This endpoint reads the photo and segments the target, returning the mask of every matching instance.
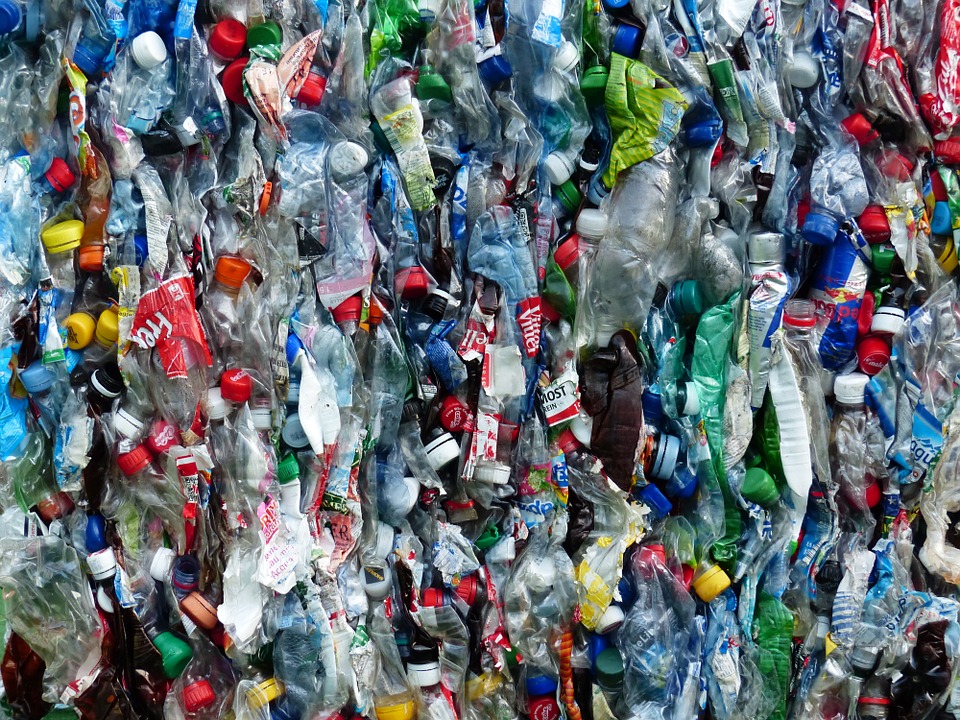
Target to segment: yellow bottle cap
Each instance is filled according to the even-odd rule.
[[[79,246],[84,230],[84,222],[77,220],[69,220],[54,225],[41,232],[41,238],[46,249],[51,253],[59,253],[73,250]]]
[[[97,322],[92,315],[86,312],[73,313],[67,318],[65,323],[67,330],[67,344],[70,349],[75,350],[82,350],[92,342],[96,328]]]
[[[96,326],[96,339],[98,343],[105,347],[109,347],[116,343],[119,337],[118,316],[116,308],[109,308],[101,313]]]
[[[259,710],[265,707],[271,702],[280,697],[284,692],[284,687],[282,683],[273,678],[271,678],[257,684],[246,692],[246,698],[248,706],[253,710]]]
[[[376,716],[378,720],[411,720],[414,716],[415,705],[411,699],[406,702],[386,705],[376,705]]]
[[[731,581],[725,572],[719,566],[712,566],[693,581],[693,586],[699,597],[705,602],[710,602],[731,585]]]
[[[834,642],[830,633],[828,633],[825,638],[825,654],[828,656],[839,646]]]

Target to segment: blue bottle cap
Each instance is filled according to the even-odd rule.
[[[602,0],[602,4],[605,10],[610,13],[615,14],[619,11],[629,7],[629,0]]]
[[[697,478],[685,465],[676,471],[672,476],[665,488],[667,495],[676,499],[686,499],[691,497],[695,492],[697,488]]]
[[[628,608],[632,606],[636,599],[636,591],[631,581],[625,577],[620,577],[617,588],[619,592],[621,600],[621,604],[624,608]]]
[[[19,372],[19,379],[28,393],[34,394],[41,393],[50,389],[55,379],[55,375],[40,362],[38,361],[33,363],[25,369]]]
[[[639,29],[635,26],[623,23],[618,26],[614,35],[612,47],[612,51],[623,56],[634,59],[639,57],[640,52],[643,40],[643,36]]]
[[[952,224],[952,219],[948,203],[944,201],[939,201],[935,203],[930,225],[930,228],[933,233],[939,235],[952,235],[953,231]]]
[[[597,633],[591,633],[589,637],[589,643],[591,662],[595,664],[596,657],[605,650],[610,647],[610,643],[609,636],[601,635]]]
[[[828,246],[832,245],[839,231],[839,222],[831,215],[823,211],[811,210],[806,217],[801,232],[804,239],[815,245]]]
[[[499,84],[512,76],[512,70],[508,62],[500,55],[494,55],[480,62],[478,68],[482,79],[492,85]]]
[[[712,118],[692,123],[686,128],[685,133],[688,146],[693,147],[705,147],[713,145],[721,136],[723,129],[723,124],[719,117]]]
[[[302,342],[297,335],[291,332],[288,336],[285,347],[287,362],[292,364],[298,352],[304,347]]]
[[[663,416],[662,401],[661,396],[658,390],[651,388],[647,388],[642,395],[642,407],[645,422],[651,424],[658,424]]]
[[[0,35],[4,35],[12,32],[17,29],[21,21],[22,13],[19,4],[11,0],[0,0]]]
[[[98,75],[102,68],[105,55],[104,50],[97,44],[91,43],[81,38],[74,51],[73,62],[88,78]]]
[[[526,685],[528,695],[534,697],[554,694],[559,686],[557,680],[551,677],[539,675],[537,676],[527,676]]]
[[[106,533],[105,522],[104,517],[98,513],[88,515],[85,536],[85,542],[88,554],[100,551],[107,548],[108,544],[105,537]]]
[[[148,240],[146,234],[136,234],[134,238],[135,256],[135,261],[138,266],[142,267],[148,256]]]
[[[641,501],[650,507],[653,514],[656,519],[661,519],[668,516],[674,506],[670,502],[656,486],[652,484],[648,484],[635,493]]]

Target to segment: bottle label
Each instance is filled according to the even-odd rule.
[[[260,522],[263,551],[257,578],[261,584],[280,593],[287,593],[295,584],[295,570],[299,561],[299,553],[296,544],[288,539],[282,531],[282,522],[279,503],[276,498],[268,495],[265,501],[258,506],[257,512]]]
[[[541,299],[538,295],[519,301],[518,306],[517,322],[520,328],[523,347],[527,357],[535,357],[539,350],[542,321],[541,310]]]
[[[578,392],[578,377],[576,371],[571,367],[558,378],[548,385],[539,389],[540,398],[548,425],[552,427],[572,419],[577,416],[580,410],[580,402]]]

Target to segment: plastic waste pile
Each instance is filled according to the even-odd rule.
[[[363,0],[0,0],[0,718],[104,720],[694,720],[955,720],[960,717],[960,262],[960,0]]]

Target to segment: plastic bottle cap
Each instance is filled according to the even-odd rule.
[[[330,169],[333,179],[341,182],[361,174],[369,161],[369,155],[363,147],[355,142],[346,141],[337,144],[330,151],[328,159]]]
[[[173,549],[164,547],[159,547],[155,553],[150,563],[149,572],[150,576],[156,581],[165,583],[170,582],[173,565],[177,555]]]
[[[949,205],[947,201],[937,201],[934,205],[933,211],[930,222],[930,226],[931,232],[937,235],[952,235],[953,230],[952,225],[953,220]]]
[[[565,40],[561,44],[556,53],[553,60],[553,67],[557,72],[564,73],[573,71],[579,63],[580,54],[575,44]]]
[[[80,246],[78,253],[78,263],[81,269],[87,272],[98,272],[102,270],[105,251],[103,245],[97,244],[90,244],[92,245]]]
[[[65,322],[65,326],[67,331],[67,346],[73,350],[82,350],[92,342],[96,327],[96,321],[93,316],[86,312],[77,312],[68,316]]]
[[[457,597],[461,599],[468,607],[472,607],[476,601],[478,596],[478,579],[476,574],[471,574],[462,578],[455,590]]]
[[[226,67],[221,75],[221,84],[225,95],[230,101],[239,106],[246,106],[248,102],[243,90],[243,74],[249,61],[249,57],[242,57],[235,60]]]
[[[272,677],[259,683],[246,691],[246,700],[249,707],[255,711],[261,710],[285,693],[284,685]]]
[[[420,604],[421,607],[428,607],[437,608],[445,606],[447,603],[446,595],[442,589],[431,587],[424,589],[421,599]]]
[[[704,602],[709,603],[721,593],[730,587],[731,582],[726,573],[719,566],[711,565],[704,571],[696,575],[692,584],[694,589],[697,594]]]
[[[434,470],[438,471],[450,463],[455,461],[459,458],[460,452],[460,448],[455,438],[449,432],[444,432],[429,443],[424,448],[431,466]]]
[[[558,682],[555,678],[544,675],[531,675],[527,676],[526,684],[526,688],[528,696],[543,696],[555,694],[559,686]]]
[[[679,456],[681,444],[679,438],[672,435],[661,435],[656,445],[656,455],[651,467],[651,473],[653,477],[662,480],[666,480],[671,477],[676,466]]]
[[[101,313],[97,321],[95,336],[96,341],[105,348],[109,348],[119,340],[119,322],[118,313],[116,308],[109,308]]]
[[[900,331],[904,324],[905,320],[905,315],[904,310],[898,307],[894,306],[881,305],[875,312],[871,323],[870,330],[875,333],[895,335]]]
[[[561,716],[559,705],[554,697],[544,696],[538,697],[531,697],[528,702],[528,713],[530,720],[558,720]]]
[[[250,274],[252,270],[251,264],[243,258],[235,256],[222,256],[217,259],[215,270],[215,279],[226,287],[234,289],[239,289]]]
[[[460,399],[453,395],[447,395],[441,403],[439,417],[440,423],[447,431],[454,432],[471,431],[474,426],[474,415],[470,410]]]
[[[251,396],[253,387],[253,380],[249,373],[241,368],[232,368],[225,371],[221,377],[220,390],[221,395],[224,400],[238,404],[246,403]]]
[[[250,411],[254,427],[258,431],[268,431],[273,429],[273,411],[271,407],[252,407]]]
[[[163,455],[173,447],[180,444],[182,439],[177,425],[165,419],[161,418],[153,423],[146,441],[149,448],[155,455]]]
[[[17,29],[21,21],[22,15],[20,5],[12,0],[0,0],[0,35],[5,35],[10,33]]]
[[[543,163],[543,169],[549,181],[552,185],[560,185],[569,180],[575,170],[575,166],[571,158],[559,151],[554,151],[547,156]]]
[[[297,94],[296,98],[297,102],[309,108],[313,108],[317,107],[321,104],[325,91],[327,83],[327,78],[318,72],[311,71],[308,75]]]
[[[281,436],[284,442],[291,448],[295,450],[300,450],[309,447],[310,442],[304,430],[298,413],[292,413],[286,417],[281,433]]]
[[[588,107],[595,107],[601,105],[605,102],[605,91],[609,76],[609,69],[602,65],[597,65],[587,68],[584,72],[580,84],[580,90]]]
[[[291,453],[287,453],[278,464],[277,469],[278,482],[282,485],[288,483],[299,480],[300,476],[300,471],[299,464],[295,455]]]
[[[199,593],[195,591],[189,594],[180,601],[180,607],[183,613],[187,615],[196,625],[206,630],[211,630],[218,624],[217,609]]]
[[[558,446],[565,455],[569,455],[577,452],[581,446],[573,432],[569,428],[561,431],[556,440]]]
[[[474,474],[474,479],[479,482],[497,485],[504,485],[509,482],[511,471],[510,466],[502,463],[494,462],[485,462],[477,465]]]
[[[743,497],[765,508],[773,507],[779,501],[780,493],[772,476],[765,469],[758,467],[753,467],[746,471],[741,490]]]
[[[44,365],[40,361],[36,361],[18,373],[18,377],[20,381],[29,394],[37,394],[45,392],[51,388],[55,380],[55,375]]]
[[[619,651],[615,648],[610,647],[600,652],[597,656],[595,662],[595,667],[598,683],[603,689],[611,691],[617,691],[622,687],[624,675],[624,667],[622,658]]]
[[[112,548],[108,547],[89,554],[87,558],[87,565],[90,571],[91,577],[96,581],[102,581],[112,577],[116,574],[116,557]]]
[[[69,494],[59,491],[44,499],[37,503],[37,511],[42,520],[48,525],[54,521],[61,519],[72,513],[75,508],[73,501]]]
[[[208,418],[212,421],[216,421],[223,420],[226,415],[226,405],[220,388],[212,388],[207,391],[207,412]]]
[[[805,218],[801,232],[804,239],[813,244],[824,246],[829,246],[833,244],[839,231],[840,226],[838,221],[830,214],[817,210],[811,210]]]
[[[628,7],[629,5],[629,0],[603,0],[602,4],[605,9],[612,14],[616,14],[618,11]]]
[[[185,686],[183,690],[183,704],[188,713],[195,713],[202,709],[213,705],[216,701],[216,696],[209,682],[204,679],[202,679]]]
[[[99,513],[95,513],[88,516],[85,531],[85,544],[88,553],[94,553],[109,547],[109,545],[106,540],[106,525],[104,517]]]
[[[579,188],[570,180],[569,180],[554,188],[554,193],[559,201],[570,215],[574,214],[581,203],[582,197]]]
[[[72,59],[75,65],[90,79],[99,75],[102,69],[107,50],[101,43],[94,43],[81,36],[74,50],[74,54]]]
[[[233,18],[228,18],[218,22],[211,33],[209,40],[209,49],[214,56],[225,62],[229,62],[238,58],[242,52],[246,43],[247,31],[244,24]]]
[[[112,399],[118,397],[122,391],[123,387],[123,383],[121,378],[115,376],[104,368],[98,368],[90,375],[90,384],[93,389],[105,398]]]
[[[784,251],[783,238],[782,234],[774,232],[757,232],[750,235],[748,241],[748,256],[751,263],[779,263],[783,261]]]
[[[554,260],[561,270],[566,270],[572,266],[576,262],[579,257],[579,238],[575,233],[561,243],[554,252]]]
[[[153,457],[148,448],[145,444],[139,444],[130,451],[125,453],[120,453],[117,458],[117,464],[119,468],[125,476],[130,477],[135,475],[146,468],[151,464]]]
[[[674,284],[671,289],[670,296],[674,307],[680,316],[699,316],[703,311],[703,296],[699,281],[694,280],[682,280]]]
[[[64,192],[72,187],[76,180],[76,176],[70,168],[66,161],[59,157],[55,157],[52,162],[50,168],[45,172],[44,176],[55,192]],[[1,9],[3,4],[0,4]]]
[[[867,375],[855,372],[849,374],[837,376],[834,381],[834,396],[837,401],[845,404],[856,405],[864,403],[865,388],[870,379]]]
[[[880,504],[883,499],[882,489],[876,479],[873,479],[871,483],[865,488],[865,497],[868,507],[873,508]]]
[[[478,70],[483,80],[490,85],[494,86],[509,79],[512,75],[512,69],[506,59],[500,54],[495,54],[485,59],[478,64]]]
[[[859,369],[867,375],[872,376],[878,373],[888,364],[891,354],[890,345],[883,339],[872,334],[860,340],[857,346],[856,351]]]
[[[450,87],[442,75],[429,65],[425,65],[420,68],[418,81],[416,87],[416,93],[419,99],[424,100],[435,100],[445,102],[452,102],[452,92]]]
[[[377,525],[377,531],[374,545],[376,557],[386,560],[393,551],[395,536],[394,528],[382,522]]]
[[[371,599],[379,601],[384,599],[389,595],[392,588],[392,572],[390,566],[384,562],[364,563],[361,574],[361,582],[366,593]]]
[[[578,215],[576,222],[576,229],[578,234],[582,237],[594,240],[598,240],[602,239],[606,231],[607,223],[607,218],[605,213],[595,208],[583,208]]]
[[[612,47],[613,52],[632,59],[637,59],[639,56],[644,36],[638,27],[625,23],[620,23],[616,28],[613,38]]]
[[[625,615],[621,607],[615,604],[610,604],[598,619],[595,631],[600,634],[610,633],[620,627],[624,623]]]
[[[861,231],[868,243],[873,244],[883,243],[889,241],[891,234],[889,222],[883,206],[877,205],[869,205],[859,217],[857,223]]]
[[[896,251],[891,245],[886,243],[881,245],[875,245],[871,247],[871,257],[874,270],[879,274],[884,275],[888,274],[891,268],[893,261],[896,256]]]
[[[153,639],[153,644],[161,654],[164,673],[168,679],[173,680],[180,676],[193,655],[191,646],[169,632],[162,632]]]
[[[936,158],[941,162],[948,164],[960,164],[960,141],[953,139],[938,141],[934,142],[933,152]]]
[[[841,121],[841,126],[852,136],[853,136],[860,146],[868,144],[879,138],[879,133],[872,126],[870,122],[863,114],[858,112],[853,114]]]
[[[339,325],[343,323],[354,322],[359,322],[362,313],[363,301],[359,293],[348,298],[332,309],[331,313],[335,322]]]
[[[658,487],[652,484],[648,484],[642,488],[637,493],[639,497],[651,510],[654,518],[661,519],[669,515],[673,507],[672,503],[665,497]]]
[[[403,269],[397,272],[394,279],[395,293],[405,300],[409,301],[421,299],[427,295],[429,288],[429,278],[425,270],[420,265],[415,266]]]
[[[680,414],[687,416],[699,415],[701,408],[699,397],[695,383],[688,381],[683,384],[684,405],[680,409]]]
[[[434,657],[419,658],[415,656],[415,647],[407,664],[407,675],[412,684],[417,687],[424,688],[440,684],[441,676],[439,661]]]
[[[119,408],[113,417],[113,425],[116,432],[128,440],[137,436],[143,428],[143,421],[124,408]]]
[[[587,189],[587,198],[594,206],[599,206],[610,191],[605,185],[600,175],[596,175],[591,181]]]
[[[713,145],[718,141],[722,134],[723,130],[723,124],[720,118],[716,117],[709,119],[689,124],[685,130],[685,134],[687,145],[691,147],[708,147]]]
[[[413,720],[415,709],[415,703],[411,700],[387,705],[376,704],[376,716],[378,720]]]
[[[803,89],[812,87],[819,80],[820,70],[819,65],[815,58],[808,52],[802,50],[800,51],[795,51],[791,62],[789,62],[787,69],[787,76],[792,86]]]
[[[79,220],[68,220],[56,224],[41,232],[41,238],[47,251],[54,254],[71,251],[79,247],[84,231],[84,223]]]
[[[246,39],[248,48],[252,48],[263,45],[277,45],[281,44],[282,38],[282,30],[278,23],[271,21],[267,21],[250,27],[247,31]]]
[[[163,40],[155,31],[147,31],[134,38],[130,45],[130,51],[133,58],[138,65],[145,70],[149,70],[163,63],[167,58],[167,50]]]
[[[800,299],[787,300],[784,307],[783,322],[788,326],[804,328],[813,328],[816,324],[816,309],[815,305],[812,301]]]

